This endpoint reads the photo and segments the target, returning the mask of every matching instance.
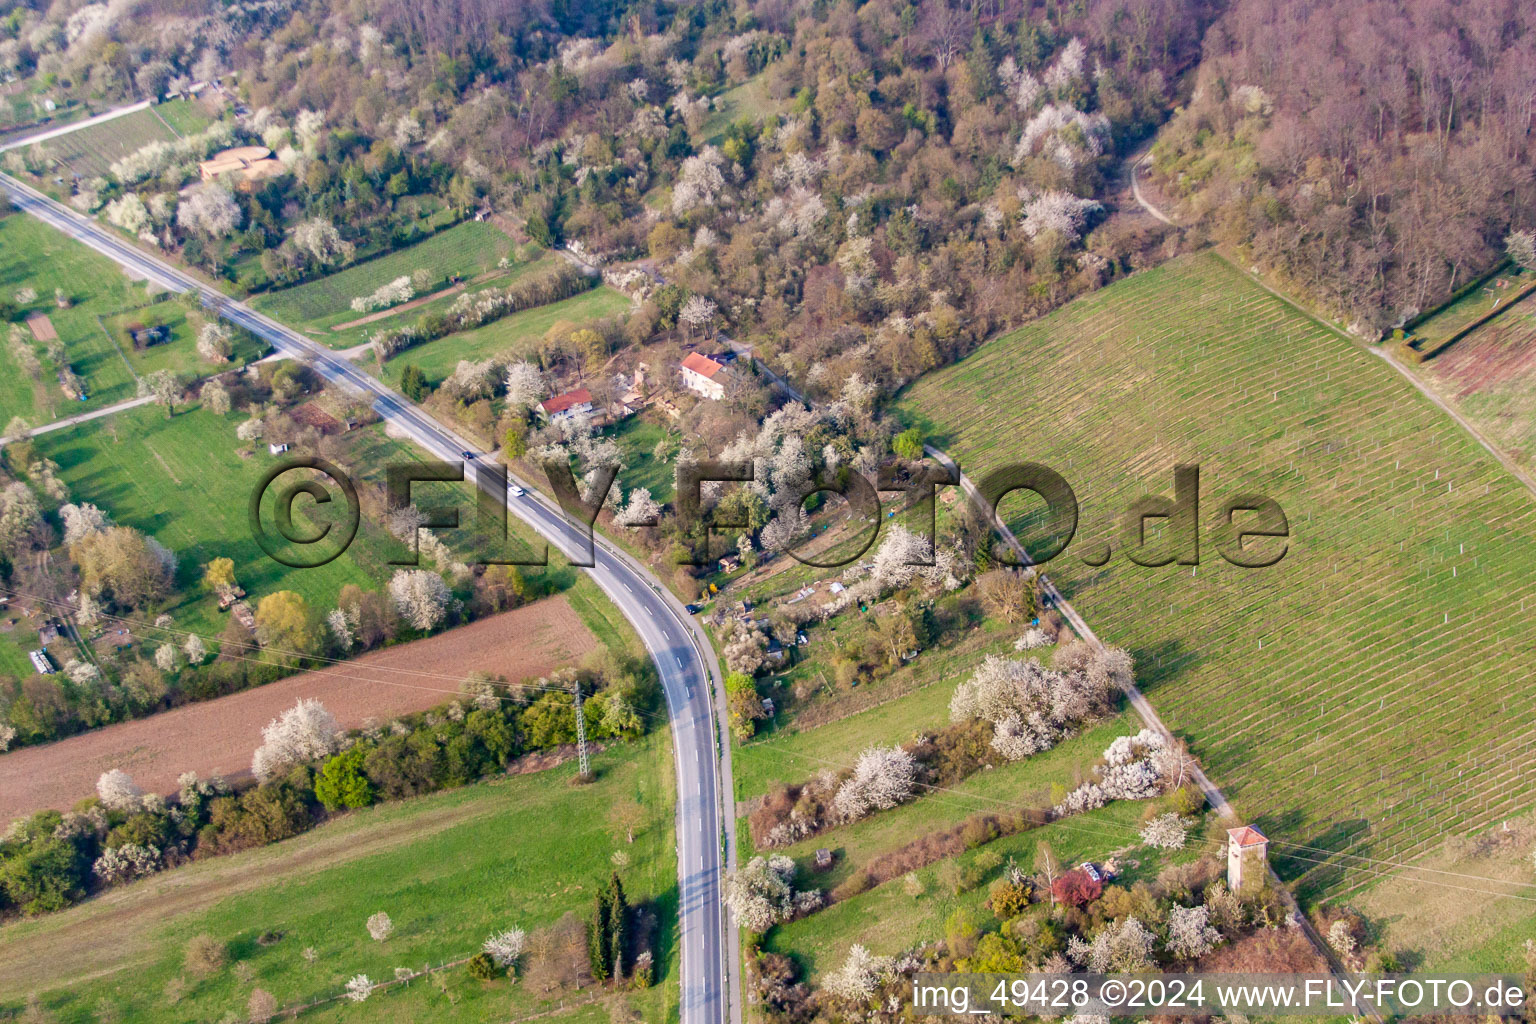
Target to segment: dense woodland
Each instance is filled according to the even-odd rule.
[[[1498,0],[1404,3],[1358,0],[1325,3],[1237,0],[1207,33],[1194,98],[1160,136],[1155,166],[1215,239],[1247,247],[1256,263],[1276,271],[1307,296],[1371,334],[1400,325],[1489,268],[1503,254],[1505,233],[1532,227],[1532,117],[1536,94],[1536,26],[1530,6]]]

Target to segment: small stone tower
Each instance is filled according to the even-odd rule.
[[[1234,893],[1242,891],[1245,883],[1251,885],[1261,884],[1267,859],[1268,838],[1255,826],[1246,825],[1241,827],[1228,830],[1228,849],[1227,858],[1229,887]]]

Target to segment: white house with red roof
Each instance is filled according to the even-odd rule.
[[[579,388],[540,402],[536,407],[536,411],[551,421],[581,415],[591,416],[594,411],[592,396],[587,388]]]
[[[1245,878],[1245,868],[1249,882],[1256,882],[1262,879],[1267,857],[1268,838],[1255,826],[1245,825],[1228,830],[1228,876],[1229,888],[1233,893],[1241,892]]]
[[[706,356],[696,353],[690,353],[682,362],[680,367],[683,386],[705,398],[718,401],[724,397],[726,374],[724,365]]]

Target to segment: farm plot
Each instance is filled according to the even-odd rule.
[[[992,916],[985,906],[990,887],[1004,869],[995,867],[983,873],[977,886],[959,893],[946,888],[940,874],[941,865],[931,865],[912,873],[915,884],[903,879],[894,880],[792,922],[776,926],[766,937],[763,947],[774,952],[793,954],[810,975],[813,982],[841,964],[853,944],[861,944],[878,955],[898,955],[912,947],[944,939],[946,924],[962,912],[980,921]],[[980,852],[991,852],[1028,870],[1041,843],[1047,841],[1061,864],[1103,860],[1112,852],[1137,845],[1136,829],[1147,804],[1119,801],[1093,811],[987,843]],[[1155,869],[1121,875],[1121,881],[1128,883],[1155,876]],[[977,852],[960,856],[961,862],[975,868]],[[1192,850],[1167,859],[1191,859]],[[1149,867],[1160,858],[1146,856]],[[973,805],[972,810],[992,809]]]
[[[96,1021],[102,1005],[119,1024],[170,1024],[249,1019],[245,1008],[254,986],[269,991],[284,1008],[328,998],[335,1001],[297,1018],[339,1024],[497,1022],[543,1015],[552,1023],[609,1021],[608,1006],[622,1020],[676,1021],[678,1000],[677,880],[673,820],[673,773],[669,739],[664,731],[605,751],[593,759],[598,778],[591,786],[571,786],[575,763],[349,813],[291,840],[166,871],[64,911],[0,927],[0,1014],[17,1013],[34,992],[52,1018],[62,1021]],[[590,916],[594,887],[605,882],[622,852],[622,880],[632,903],[657,914],[657,984],[651,989],[607,995],[598,1018],[569,1016],[569,1006],[592,990],[546,989],[533,977],[482,984],[459,966],[430,978],[376,992],[362,1005],[339,997],[348,978],[363,972],[376,982],[392,981],[396,967],[420,968],[468,958],[489,935],[517,925],[535,934],[570,912]],[[231,963],[208,976],[188,975],[181,962],[188,940],[203,933],[227,944]],[[634,843],[609,825],[608,811],[622,802],[639,808]],[[390,914],[395,932],[385,943],[372,941],[363,923],[379,910]]]
[[[1077,541],[1047,569],[1105,640],[1131,649],[1150,699],[1242,809],[1274,836],[1270,856],[1306,898],[1375,881],[1381,866],[1365,859],[1410,860],[1441,841],[1528,807],[1536,777],[1536,706],[1509,686],[1536,673],[1536,641],[1528,615],[1536,609],[1536,500],[1469,437],[1377,359],[1260,288],[1218,256],[1207,253],[1140,274],[987,345],[966,360],[914,384],[899,408],[976,478],[1009,461],[1044,461],[1070,480],[1083,507]],[[1199,567],[1131,565],[1121,554],[1099,569],[1081,560],[1105,542],[1122,544],[1113,524],[1139,496],[1171,493],[1174,463],[1199,463],[1205,530],[1227,496],[1245,492],[1269,495],[1286,511],[1291,533],[1283,560],[1268,569],[1238,569],[1219,558],[1206,532]],[[1028,544],[1039,517],[1016,495],[1002,506]]]
[[[1454,344],[1433,359],[1411,369],[1421,375],[1437,393],[1454,404],[1497,445],[1521,463],[1528,464],[1536,454],[1536,298],[1528,298]]]
[[[125,277],[116,264],[31,217],[15,215],[0,218],[0,294],[9,300],[32,295],[19,303],[25,312],[45,314],[64,346],[64,357],[72,371],[85,380],[88,400],[81,402],[65,398],[46,352],[29,331],[21,336],[21,344],[33,349],[35,374],[27,371],[8,337],[0,336],[0,422],[18,414],[34,425],[133,398],[137,386],[126,354],[97,318],[146,305],[151,301],[144,288]],[[55,300],[56,289],[62,289],[69,308],[58,308]]]
[[[419,243],[354,265],[337,273],[282,290],[255,296],[251,301],[258,310],[290,326],[308,330],[333,348],[356,342],[349,336],[330,331],[329,327],[357,319],[360,315],[351,309],[352,299],[372,294],[376,289],[402,276],[409,277],[418,270],[426,270],[432,282],[421,294],[429,294],[445,286],[450,277],[471,278],[495,269],[500,260],[511,255],[512,241],[489,223],[467,221],[437,233]]]
[[[249,771],[251,753],[260,742],[262,727],[301,699],[320,699],[345,728],[358,728],[369,717],[380,721],[439,705],[453,698],[463,677],[478,670],[505,676],[514,670],[518,682],[576,662],[598,642],[564,597],[554,597],[418,641],[382,649],[320,670],[299,674],[250,690],[93,731],[50,744],[23,748],[0,757],[0,820],[8,821],[44,808],[66,810],[92,791],[99,774],[118,767],[127,770],[147,792],[174,793],[179,775],[190,770],[203,775],[241,776]]]
[[[275,461],[259,443],[253,455],[242,457],[233,431],[242,418],[238,413],[220,417],[196,407],[166,419],[161,409],[148,406],[37,437],[37,450],[58,463],[73,500],[96,503],[118,522],[149,532],[179,557],[178,604],[167,608],[179,629],[218,635],[225,622],[197,581],[205,564],[214,557],[233,558],[237,578],[254,599],[282,588],[296,591],[318,608],[333,607],[338,589],[347,583],[376,588],[393,573],[390,561],[407,553],[380,524],[373,504],[362,517],[357,538],[342,556],[319,568],[293,569],[269,557],[253,540],[247,518],[247,502],[261,477]],[[362,493],[380,486],[387,464],[424,458],[414,446],[388,437],[380,424],[340,436],[341,449],[332,460],[354,476]],[[471,522],[474,497],[466,484],[427,484],[423,498],[458,505]],[[525,554],[531,550],[528,533],[514,519],[512,549]],[[445,530],[443,537],[452,547],[462,539]]]
[[[617,314],[630,308],[630,299],[605,284],[561,301],[516,313],[479,328],[447,336],[402,352],[385,365],[385,380],[398,386],[401,369],[407,364],[420,367],[434,387],[451,374],[460,360],[476,360],[505,354],[509,357],[522,357],[534,351],[549,328],[561,320],[577,323]]]
[[[1459,299],[1444,306],[1413,326],[1412,333],[1425,339],[1428,345],[1432,345],[1448,337],[1479,317],[1491,312],[1506,301],[1519,288],[1530,282],[1530,275],[1522,272],[1518,266],[1511,266],[1491,277],[1481,285]]]
[[[111,164],[152,142],[172,142],[179,137],[170,125],[175,123],[200,130],[210,121],[194,113],[186,101],[173,101],[165,106],[176,106],[172,123],[155,107],[147,108],[49,140],[43,146],[60,160],[59,174],[78,174],[83,177],[108,177]]]

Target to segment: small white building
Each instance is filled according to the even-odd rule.
[[[1241,892],[1246,881],[1250,884],[1257,884],[1262,881],[1267,860],[1267,838],[1256,826],[1247,825],[1228,830],[1228,888],[1235,893]]]
[[[290,450],[289,443],[269,443],[268,448],[271,455],[276,455],[284,453]]]
[[[725,367],[720,363],[698,353],[691,353],[683,361],[680,367],[683,385],[706,399],[718,401],[724,397],[725,389]]]

